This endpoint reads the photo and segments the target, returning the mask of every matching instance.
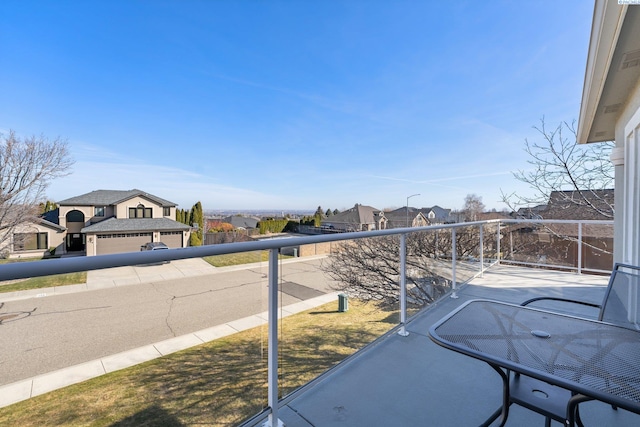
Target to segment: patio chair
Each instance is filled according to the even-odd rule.
[[[556,297],[540,297],[532,298],[520,304],[522,307],[538,301],[557,301],[583,305],[599,309],[598,320],[634,330],[640,330],[640,267],[620,263],[615,263],[602,304],[595,304],[588,302]],[[566,412],[566,404],[571,395],[568,391],[529,377],[516,375],[511,384],[515,389],[515,395],[512,401],[533,410],[537,409],[529,404],[532,394],[541,391],[549,396],[549,400],[562,404],[549,407],[547,411],[537,411],[545,415],[547,427],[550,425],[550,418],[564,423],[567,414],[563,412],[563,407]],[[577,425],[583,426],[577,405],[575,415]],[[617,409],[614,405],[612,409]]]

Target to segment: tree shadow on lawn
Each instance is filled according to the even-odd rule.
[[[267,330],[260,332],[255,332],[239,341],[218,340],[189,351],[179,359],[158,360],[157,366],[146,370],[136,380],[168,414],[187,424],[222,425],[235,425],[247,418],[261,412],[267,405],[268,393],[267,374]],[[294,328],[283,326],[279,343],[279,367],[280,395],[283,396],[302,386],[380,336],[381,332],[364,330],[362,324],[350,323],[343,325],[337,324],[331,328],[309,324]],[[389,329],[384,324],[377,329]]]
[[[154,426],[163,427],[181,427],[185,426],[174,417],[166,411],[156,405],[153,405],[136,413],[120,421],[111,424],[110,427],[130,427],[146,426],[150,427]]]

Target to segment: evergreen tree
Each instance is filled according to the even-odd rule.
[[[328,208],[326,212],[325,211],[325,216],[328,217],[334,214],[333,213],[331,210],[331,209]]]
[[[340,213],[340,211],[338,209],[334,209],[333,214],[334,215],[336,215]]]
[[[57,204],[48,200],[44,203],[40,202],[39,205],[40,213],[43,214],[50,211],[54,210],[58,208]]]
[[[196,232],[199,242],[200,240],[200,245],[202,244],[204,224],[204,217],[201,203],[199,200],[192,208],[190,218],[190,225],[194,227],[197,225],[197,232]]]

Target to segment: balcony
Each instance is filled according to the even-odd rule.
[[[611,222],[553,222],[489,221],[455,225],[308,237],[141,253],[0,266],[0,280],[149,263],[255,250],[269,250],[269,262],[259,267],[263,280],[254,292],[264,293],[266,328],[267,377],[262,380],[268,385],[263,411],[244,422],[243,426],[274,425],[277,418],[287,426],[329,426],[420,425],[455,426],[478,425],[500,406],[501,382],[497,374],[486,364],[441,348],[431,342],[426,331],[435,322],[465,301],[479,297],[515,303],[540,295],[560,296],[601,302],[608,277],[582,272],[605,272],[597,246],[602,242],[590,228],[611,228]],[[391,264],[414,265],[407,261],[415,254],[407,253],[405,238],[414,233],[437,234],[438,249],[434,257],[445,283],[443,295],[428,307],[413,314],[411,310],[411,290],[406,287],[407,277],[421,274],[414,267],[399,270],[400,302],[394,312],[401,321],[388,332],[315,379],[299,388],[289,386],[287,372],[282,372],[279,359],[288,349],[278,347],[287,331],[279,330],[283,302],[283,262],[278,261],[278,251],[292,246],[324,244],[399,236],[399,252]],[[608,426],[638,425],[637,415],[596,402],[589,402],[580,406],[586,425]],[[543,425],[543,417],[514,405],[507,425],[518,426]],[[558,226],[573,228],[567,245],[547,245],[552,239],[544,235],[558,231]],[[472,254],[460,255],[459,240],[468,237],[469,230],[474,230],[476,250]],[[584,311],[575,315],[594,316],[598,313]],[[224,424],[213,416],[209,425]],[[553,251],[564,254],[559,263]],[[531,239],[531,230],[539,230],[535,239]],[[554,269],[532,268],[543,264]],[[242,401],[247,395],[240,393],[236,399]],[[304,283],[303,273],[296,281]],[[293,265],[301,259],[288,261]],[[262,382],[255,388],[264,389]]]
[[[518,303],[535,296],[547,295],[581,299],[601,303],[608,277],[510,266],[495,266],[484,273],[483,278],[475,278],[457,292],[458,300],[447,297],[416,315],[407,325],[408,336],[404,337],[393,331],[316,380],[282,400],[279,417],[287,427],[372,426],[478,426],[500,406],[503,386],[499,377],[487,364],[439,347],[430,340],[427,333],[430,326],[465,301],[478,298]],[[593,401],[581,405],[582,418],[586,426],[634,426],[638,424],[638,415],[621,410],[614,411],[609,405]],[[543,426],[545,421],[543,416],[513,404],[506,426]],[[244,426],[258,426],[267,419],[263,416],[252,420]],[[585,310],[581,315],[591,316],[595,313]],[[555,311],[561,307],[548,305]]]

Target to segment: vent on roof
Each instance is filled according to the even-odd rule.
[[[621,63],[620,70],[624,70],[633,67],[640,66],[640,50],[635,50],[637,51],[628,52],[624,54]]]
[[[604,107],[604,114],[613,113],[618,112],[623,104],[619,103],[618,104],[614,104],[610,105]]]

